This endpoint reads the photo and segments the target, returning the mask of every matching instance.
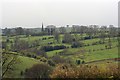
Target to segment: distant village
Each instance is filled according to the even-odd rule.
[[[64,33],[71,33],[78,32],[79,34],[80,30],[84,30],[84,32],[87,28],[87,30],[96,29],[94,28],[99,29],[103,27],[107,30],[105,31],[108,31],[108,28],[118,28],[113,25],[106,26],[92,25],[87,26],[81,25],[74,25],[70,26],[68,25],[60,27],[58,27],[54,25],[52,25],[44,26],[43,22],[40,28],[24,28],[20,27],[12,28],[8,28],[2,29],[1,33],[3,36],[6,35],[18,35],[16,34],[20,35],[18,34],[23,35],[21,34],[26,35],[28,35],[26,34],[31,35],[31,34],[37,36],[38,35],[42,35],[47,34],[48,35],[52,35],[55,33],[53,32]]]

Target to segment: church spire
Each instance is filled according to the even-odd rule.
[[[42,33],[44,30],[43,21],[42,24]]]

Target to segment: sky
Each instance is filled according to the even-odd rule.
[[[42,22],[43,22],[44,26],[51,25],[55,25],[59,27],[62,26],[70,25],[70,26],[74,24],[83,25],[89,25],[93,24],[102,25],[108,25],[113,24],[111,25],[117,26],[118,24],[118,1],[120,1],[120,0],[1,0],[0,11],[0,26],[3,28],[7,27],[9,28],[21,26],[22,27],[29,28],[33,28],[31,27],[37,28],[41,27]]]

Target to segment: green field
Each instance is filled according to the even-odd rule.
[[[25,71],[25,69],[27,69],[31,67],[35,64],[40,63],[40,61],[32,58],[22,56],[18,56],[17,59],[17,63],[13,66],[15,66],[15,70],[11,72],[13,73],[11,74],[8,73],[6,76],[9,78],[14,78],[12,77],[17,78],[24,77],[20,75],[21,71]],[[11,54],[10,53],[10,55],[11,55]]]
[[[80,41],[84,43],[85,44],[89,44],[89,46],[85,46],[77,48],[71,48],[71,45],[66,43],[67,44],[60,42],[58,44],[54,38],[50,39],[48,39],[48,37],[52,37],[50,36],[31,36],[27,37],[23,35],[18,37],[20,37],[20,40],[25,40],[30,42],[28,43],[36,42],[34,41],[38,40],[40,45],[38,46],[37,47],[37,48],[43,46],[48,45],[49,42],[53,42],[54,43],[49,45],[51,46],[62,45],[68,46],[66,47],[70,47],[69,48],[57,50],[51,51],[46,52],[47,55],[50,60],[53,56],[58,55],[59,55],[63,58],[67,58],[69,57],[72,61],[73,59],[74,64],[76,64],[75,61],[78,60],[82,60],[82,61],[84,60],[85,62],[89,62],[101,60],[108,59],[116,58],[120,57],[119,55],[118,57],[118,46],[117,48],[118,43],[117,39],[113,40],[112,41],[112,48],[110,49],[105,49],[105,45],[109,44],[108,43],[108,38],[105,39],[105,44],[102,44],[92,45],[93,42],[97,42],[101,40],[99,38],[87,40],[82,40]],[[15,70],[10,74],[6,74],[5,78],[6,77],[13,77],[15,78],[24,77],[20,75],[21,71],[23,71],[24,73],[25,69],[32,67],[34,64],[38,64],[41,63],[39,59],[30,58],[25,56],[23,56],[19,53],[17,54],[18,56],[18,60],[21,62],[17,64],[15,64]],[[106,61],[102,61],[103,62],[98,62],[96,63],[100,65],[104,65],[108,62]],[[9,37],[10,41],[14,41],[15,36],[13,37]],[[6,36],[3,36],[2,41],[5,41],[6,40]],[[110,62],[114,64],[115,63],[116,65],[116,62],[110,60]],[[60,35],[60,39],[62,40],[63,36],[64,35]],[[47,38],[46,40],[40,40],[43,38]],[[7,43],[9,47],[11,44],[11,43]],[[64,55],[60,55],[59,53],[64,53]],[[89,63],[92,64],[97,64],[95,63]],[[79,35],[78,35],[76,36],[81,36]],[[86,36],[85,34],[84,36]]]

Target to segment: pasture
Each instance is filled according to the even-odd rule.
[[[71,45],[72,44],[66,43],[62,43],[63,36],[61,33],[60,38],[60,42],[57,42],[54,38],[54,36],[30,36],[26,37],[25,35],[20,36],[16,36],[21,40],[28,41],[29,44],[33,43],[38,41],[38,46],[29,48],[31,49],[40,48],[43,46],[58,46],[63,45],[67,47],[68,48],[63,49],[50,51],[44,53],[46,54],[48,59],[52,59],[52,57],[53,57],[57,55],[58,55],[63,58],[65,58],[63,59],[69,58],[74,62],[72,63],[76,65],[76,60],[86,61],[84,62],[87,63],[91,65],[95,65],[96,64],[102,66],[106,66],[107,62],[114,63],[112,64],[117,64],[117,62],[112,60],[104,60],[106,59],[120,58],[120,56],[118,56],[118,42],[117,38],[111,40],[112,44],[112,48],[110,49],[106,49],[106,47],[105,47],[108,43],[108,38],[105,39],[105,43],[103,44],[101,44],[99,43],[100,39],[98,38],[91,39],[85,40],[80,40],[83,44],[84,42],[84,46],[76,48],[72,48]],[[20,75],[22,70],[23,73],[26,69],[27,69],[31,67],[35,64],[37,64],[41,63],[40,59],[38,58],[31,58],[27,56],[21,55],[21,53],[17,52],[16,52],[18,56],[19,63],[17,64],[15,64],[15,70],[10,73],[13,73],[9,75],[9,73],[6,74],[5,77],[12,77],[16,78],[23,77],[25,76]],[[13,42],[14,42],[15,36],[11,37],[9,37],[9,40]],[[9,49],[11,48],[10,45],[11,47],[11,42],[7,42],[7,47],[8,45]],[[5,36],[3,36],[2,41],[6,41],[7,37]],[[75,35],[72,34],[74,37],[77,36],[77,38],[80,38],[80,35],[79,34]],[[93,45],[93,43],[96,43],[97,41],[97,44]],[[36,54],[31,52],[30,54]],[[87,34],[84,34],[84,38],[86,35]],[[98,62],[100,61],[98,60],[103,60],[103,61]],[[51,43],[51,44],[48,43],[52,42]],[[38,54],[37,57],[39,57]],[[23,52],[25,51],[24,49]],[[95,62],[92,61],[97,61]],[[89,62],[94,62],[92,63]],[[46,39],[43,39],[44,38]]]

